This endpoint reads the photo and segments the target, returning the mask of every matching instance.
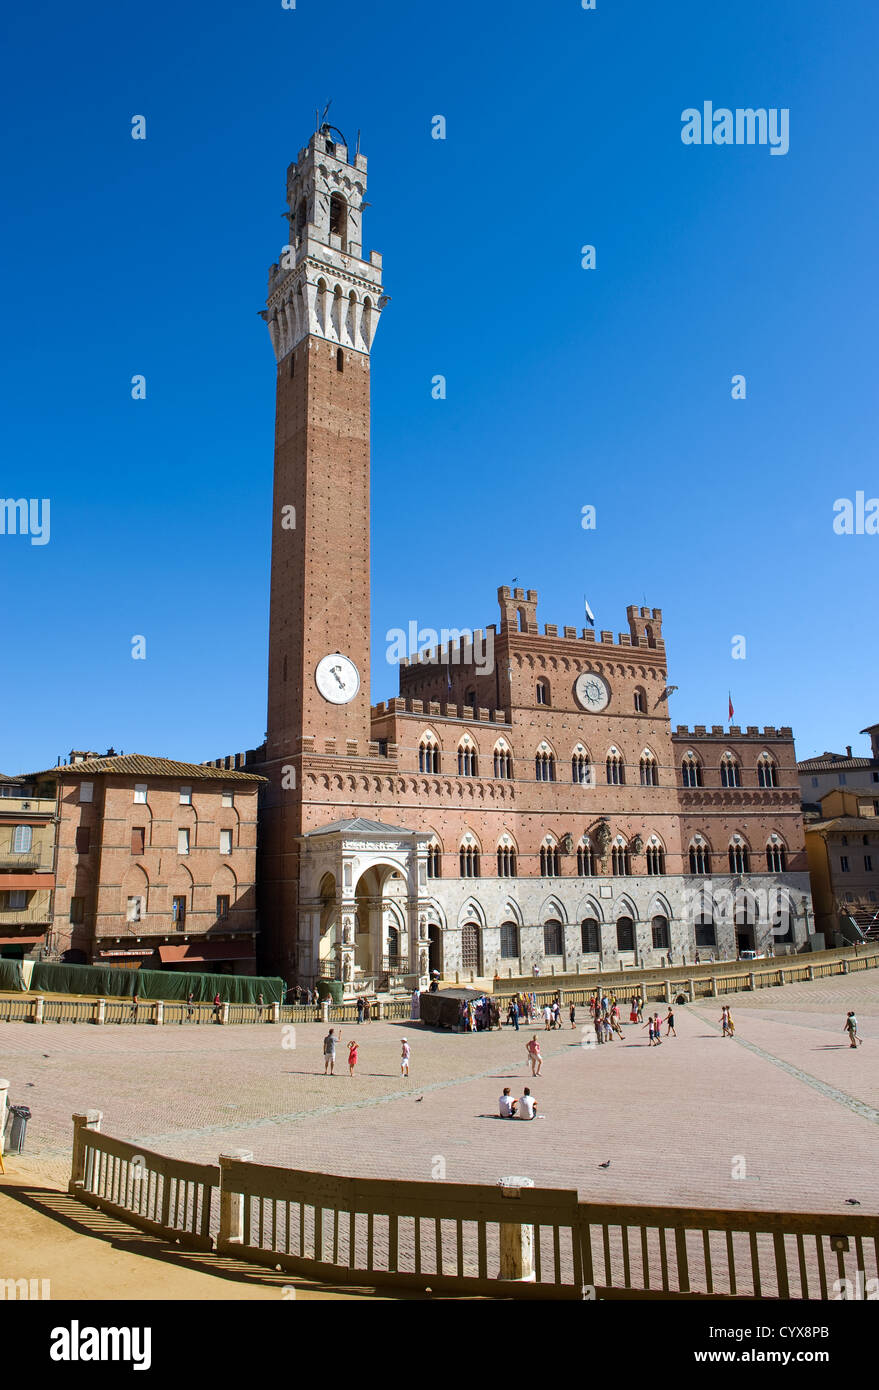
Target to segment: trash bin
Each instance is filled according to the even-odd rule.
[[[31,1118],[31,1109],[25,1105],[9,1105],[9,1112],[12,1120],[8,1122],[9,1134],[8,1153],[21,1153],[23,1150],[28,1120]]]

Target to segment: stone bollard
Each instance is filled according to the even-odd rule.
[[[280,1003],[276,1002],[272,1004],[272,1011],[271,1022],[275,1024],[280,1022]]]
[[[94,1021],[97,1025],[104,1025],[106,1021],[106,1001],[102,998],[97,1001],[96,1014]]]
[[[38,996],[33,1000],[34,1008],[34,1013],[32,1022],[41,1024],[44,1023],[44,1007],[45,1001],[42,996]]]
[[[665,994],[665,1001],[668,1005],[672,1003],[672,985],[671,981],[667,980],[664,982]],[[646,996],[642,993],[642,997],[646,1000]]]
[[[690,976],[687,980],[690,999],[690,1003],[695,1002],[696,998],[694,979]]]
[[[95,1109],[73,1115],[74,1133],[71,1174],[67,1191],[73,1193],[80,1187],[90,1191],[93,1172],[93,1153],[87,1155],[83,1134],[87,1130],[100,1131],[103,1116],[100,1110]]]
[[[750,972],[748,976],[749,982],[749,987],[751,991],[756,990],[756,977],[754,972]]]
[[[221,1023],[225,1025],[229,1023],[230,1010],[230,1006],[228,1002],[224,1002],[221,1006]]]
[[[154,1021],[155,1025],[159,1026],[164,1024],[164,1001],[158,1000],[160,1001],[156,1001]]]
[[[841,965],[842,963],[842,974],[847,975],[849,972],[849,962],[847,959],[843,959]]]
[[[321,1002],[321,1019],[322,1023],[329,1023],[329,1017],[330,1001],[326,999]]]
[[[813,964],[807,967],[807,977],[809,981],[814,981],[815,977]]]
[[[784,969],[782,969],[778,972],[779,980],[779,984],[783,987],[786,983],[786,973]]]
[[[535,1282],[536,1278],[533,1266],[534,1227],[516,1222],[500,1222],[499,1227],[500,1262],[498,1278],[505,1280]],[[533,1179],[520,1176],[508,1176],[497,1180],[502,1197],[512,1202],[520,1198],[523,1190],[535,1187]]]
[[[717,976],[713,976],[710,978],[711,988],[711,995],[716,998],[718,994]]]
[[[253,1152],[241,1149],[219,1154],[220,1178],[220,1221],[218,1237],[218,1249],[222,1250],[225,1244],[242,1244],[244,1234],[244,1194],[225,1190],[223,1181],[225,1169],[229,1163],[236,1161],[249,1162],[253,1160]]]
[[[384,1001],[379,1000],[377,1005],[378,1011],[378,1020],[383,1021],[385,1017],[385,1005]]]

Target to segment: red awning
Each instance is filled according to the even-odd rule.
[[[34,945],[43,942],[48,928],[46,928],[40,935],[16,935],[4,933],[0,928],[0,946]]]
[[[163,964],[187,962],[227,960],[255,960],[255,953],[253,941],[201,941],[183,945],[161,945],[156,949]]]

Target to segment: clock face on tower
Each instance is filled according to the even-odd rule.
[[[578,701],[583,708],[594,713],[600,712],[606,708],[610,699],[610,693],[608,685],[601,676],[593,672],[582,672],[575,683],[575,694]]]
[[[322,697],[332,704],[344,704],[350,702],[358,693],[360,686],[360,676],[357,668],[351,659],[338,653],[333,653],[322,658],[316,667],[315,676],[316,685]]]

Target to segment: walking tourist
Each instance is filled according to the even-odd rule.
[[[409,1070],[411,1050],[410,1045],[406,1038],[401,1038],[401,1075],[407,1078],[409,1077]]]
[[[218,991],[215,995],[213,1002],[213,1017],[215,1022],[219,1024],[221,1021],[221,999]]]
[[[526,1054],[530,1063],[532,1076],[536,1076],[540,1075],[542,1064],[542,1058],[537,1034],[534,1033],[526,1046]]]
[[[576,1010],[574,1002],[570,1003],[569,1013],[570,1025],[571,1029],[574,1029],[576,1025]]]
[[[324,1038],[323,1045],[323,1052],[325,1068],[325,1074],[334,1075],[334,1071],[337,1042],[341,1040],[341,1029],[337,1036],[334,1029],[330,1028],[328,1035]]]
[[[364,1015],[364,1002],[362,996],[358,996],[356,1003],[357,1024],[362,1024]]]
[[[675,1022],[673,1007],[670,1004],[668,1010],[666,1017],[663,1021],[667,1024],[666,1037],[671,1035],[676,1037]]]
[[[193,1003],[194,999],[193,993],[190,991],[187,996],[186,1011],[187,1021],[191,1021],[194,1011]]]
[[[549,1004],[546,1004],[543,1009],[544,1030],[547,1031],[551,1029],[552,1025],[552,1010]]]
[[[854,1011],[848,1011],[844,1029],[848,1033],[850,1041],[850,1047],[856,1049],[863,1041],[858,1035],[858,1023]]]
[[[355,1073],[355,1069],[358,1058],[358,1044],[356,1040],[348,1042],[348,1058],[349,1076],[353,1077]]]
[[[136,1023],[138,1018],[139,1002],[139,997],[136,993],[132,996],[131,1011],[132,1022]]]

